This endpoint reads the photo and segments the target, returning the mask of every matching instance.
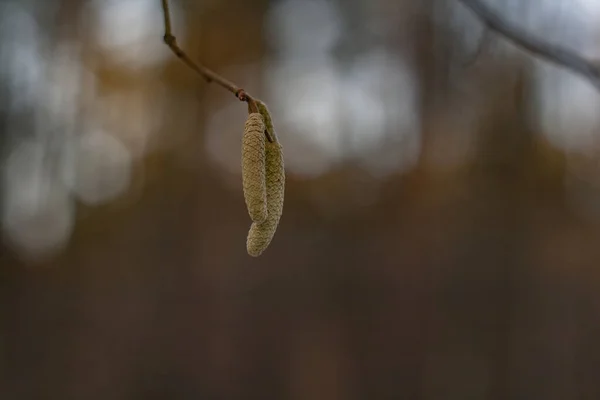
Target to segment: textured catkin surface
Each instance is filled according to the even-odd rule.
[[[266,153],[265,144],[266,141],[264,132],[265,126],[261,113],[251,113],[245,123],[245,128],[242,143],[242,171],[243,189],[245,201],[250,218],[255,222],[262,222],[266,220],[267,216],[267,198],[265,172]]]
[[[267,130],[272,137],[275,137],[275,132],[274,127],[270,113],[267,108],[266,104],[259,100],[256,101],[258,109],[263,118],[265,126]]]
[[[247,250],[250,255],[256,257],[262,254],[271,242],[277,229],[283,210],[285,186],[285,173],[282,147],[280,143],[276,141],[272,143],[266,141],[266,180],[267,202],[267,217],[265,221],[261,223],[254,222],[250,229],[247,240]]]

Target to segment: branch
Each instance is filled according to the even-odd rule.
[[[524,30],[504,20],[500,17],[489,7],[481,0],[457,0],[472,11],[481,21],[486,26],[514,44],[520,47],[534,55],[553,63],[578,74],[586,78],[600,91],[600,69],[596,64],[571,50],[552,43],[548,43],[531,35]]]
[[[185,64],[204,78],[209,83],[213,82],[232,93],[241,101],[248,102],[248,113],[259,113],[258,107],[255,99],[243,89],[228,80],[200,63],[194,61],[181,49],[177,43],[176,38],[172,33],[172,28],[169,3],[169,0],[162,0],[162,5],[164,20],[164,27],[165,31],[163,39],[166,44],[177,57],[182,60]],[[271,143],[274,139],[269,132],[265,131],[265,134]]]

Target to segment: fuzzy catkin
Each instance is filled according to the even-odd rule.
[[[242,144],[242,176],[244,197],[250,219],[255,222],[262,222],[266,220],[267,216],[267,195],[265,169],[266,156],[265,141],[265,126],[261,113],[251,113],[246,121]]]
[[[285,184],[285,176],[283,155],[281,143],[276,142],[266,142],[266,178],[267,200],[267,217],[265,221],[261,223],[254,222],[250,229],[247,240],[247,250],[250,255],[256,257],[262,254],[271,242],[277,229],[283,211]]]
[[[249,255],[256,257],[262,254],[271,242],[277,229],[283,210],[285,186],[285,174],[283,154],[283,149],[277,138],[269,111],[264,103],[257,101],[258,109],[264,120],[267,131],[275,142],[266,141],[265,146],[266,191],[267,199],[267,217],[265,221],[261,223],[254,222],[251,227],[247,239],[247,250]]]
[[[266,105],[266,104],[259,100],[256,101],[257,107],[264,120],[264,123],[267,131],[274,139],[275,137],[275,131],[271,116]]]

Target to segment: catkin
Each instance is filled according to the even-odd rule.
[[[275,132],[274,127],[271,116],[266,105],[266,104],[259,100],[256,101],[257,107],[258,109],[263,118],[265,126],[267,131],[271,136],[271,137],[275,138]]]
[[[267,216],[267,198],[265,174],[265,164],[266,158],[265,141],[265,126],[261,113],[251,113],[246,121],[242,144],[242,173],[243,189],[245,201],[250,218],[255,222],[262,222],[266,220]]]
[[[256,257],[262,254],[271,242],[277,229],[283,210],[285,186],[285,173],[282,147],[277,138],[270,115],[265,105],[261,102],[257,102],[261,113],[264,119],[267,130],[271,135],[274,141],[265,143],[266,196],[267,208],[267,217],[265,221],[252,223],[247,239],[247,250],[250,255]]]
[[[254,222],[250,229],[247,240],[247,250],[250,255],[256,257],[260,255],[268,246],[273,238],[283,211],[285,182],[285,177],[283,156],[281,144],[277,141],[272,143],[266,142],[266,177],[267,199],[267,217],[265,221],[261,223]]]

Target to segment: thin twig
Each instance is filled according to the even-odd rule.
[[[225,78],[198,62],[193,61],[178,45],[175,37],[172,32],[171,16],[169,4],[169,0],[162,0],[162,5],[164,20],[164,27],[165,31],[163,39],[166,44],[178,58],[182,60],[185,64],[204,78],[208,83],[213,82],[232,93],[241,101],[247,102],[248,106],[248,112],[256,113],[259,112],[255,99],[248,93],[244,89],[239,87]],[[266,130],[265,134],[270,142],[275,141]]]
[[[457,0],[470,9],[481,21],[485,25],[490,29],[494,31],[513,43],[534,55],[561,66],[586,78],[600,91],[600,69],[598,65],[573,51],[555,44],[549,43],[533,36],[524,30],[504,20],[499,16],[489,7],[480,0]]]

